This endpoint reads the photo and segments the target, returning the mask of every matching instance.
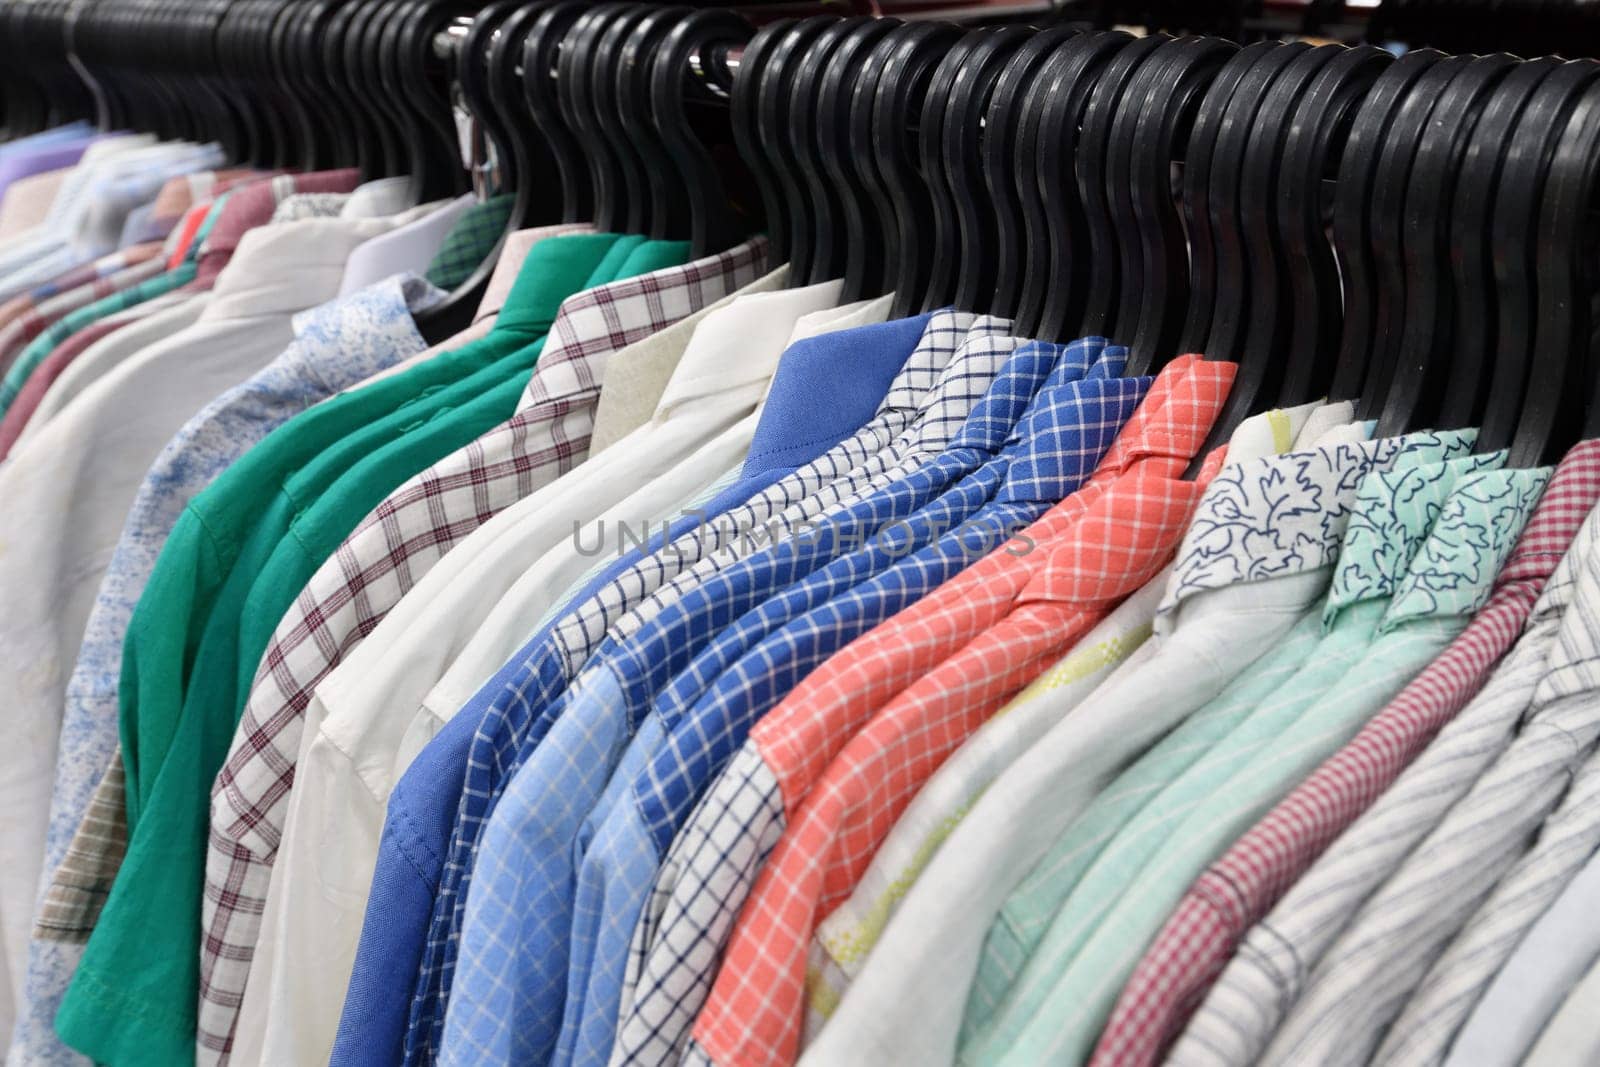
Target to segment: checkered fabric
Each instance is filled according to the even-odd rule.
[[[1010,326],[1005,321],[943,311],[932,314],[917,346],[893,382],[873,419],[851,436],[808,463],[793,470],[709,522],[674,526],[670,542],[654,553],[643,553],[621,568],[603,588],[557,623],[573,643],[592,633],[588,648],[598,643],[608,626],[714,553],[754,530],[773,529],[775,523],[800,521],[864,488],[894,465],[893,441],[912,423],[939,374],[972,330],[1001,334]],[[565,663],[577,659],[554,635],[524,659],[519,682],[502,693],[485,713],[470,750],[462,797],[428,937],[408,1038],[418,1049],[438,1047],[443,1021],[442,1003],[451,981],[464,902],[460,884],[471,866],[481,832],[502,787],[550,727],[548,712],[569,678]]]
[[[1177,479],[1215,420],[1233,379],[1235,366],[1185,356],[1169,365],[1090,482],[1022,534],[1022,546],[1003,547],[917,605],[900,613],[840,653],[808,680],[799,707],[822,710],[842,703],[862,708],[869,721],[817,780],[763,872],[729,946],[728,957],[694,1028],[694,1043],[715,1063],[736,1064],[791,1062],[797,1052],[803,1018],[806,950],[818,918],[844,899],[917,787],[982,719],[1049,666],[1051,659],[1013,653],[980,641],[930,674],[934,667],[1037,598],[1067,590],[1064,577],[1048,572],[1053,559],[1101,577],[1102,585],[1086,580],[1083,589],[1109,599],[1121,575],[1137,572],[1139,579],[1122,587],[1124,596],[1157,571],[1175,549],[1198,495]],[[1111,600],[1099,599],[1084,608],[1067,643],[1110,608]],[[791,753],[793,767],[814,759],[813,753]],[[1220,467],[1220,453],[1205,466]],[[899,698],[883,700],[908,685]]]
[[[208,1047],[227,1050],[254,947],[300,745],[303,714],[315,687],[449,549],[501,510],[577,466],[585,458],[606,355],[665,327],[753,281],[765,269],[766,241],[757,239],[715,256],[584,291],[564,301],[516,416],[399,488],[366,518],[316,573],[283,619],[258,669],[232,751],[215,783],[203,913],[200,1038]]]
[[[453,289],[467,279],[484,261],[506,231],[515,199],[512,195],[504,195],[491,198],[468,209],[449,231],[443,244],[428,265],[425,275],[430,282],[442,288]]]
[[[121,757],[112,760],[90,800],[66,858],[56,869],[50,891],[42,902],[35,917],[34,937],[45,940],[85,944],[93,930],[128,845],[125,797],[126,781]]]
[[[447,1021],[444,1058],[449,1062],[497,1060],[515,984],[518,1053],[543,1059],[561,1027],[567,947],[581,957],[586,946],[572,937],[572,884],[581,823],[605,785],[633,731],[646,719],[638,743],[647,747],[677,720],[648,713],[652,696],[718,631],[720,620],[738,616],[771,594],[828,562],[850,537],[865,538],[925,502],[953,478],[954,468],[934,462],[962,419],[983,396],[1016,340],[986,335],[968,339],[948,364],[922,409],[924,415],[903,436],[895,483],[791,537],[720,567],[624,640],[609,637],[563,697],[552,728],[509,785],[484,840],[499,834],[501,847],[480,852],[473,878],[456,987]],[[506,829],[506,824],[539,826],[536,844]],[[539,915],[538,929],[516,931],[518,915]],[[537,968],[517,967],[515,978],[503,969],[512,960],[540,960]],[[495,949],[492,962],[473,951],[486,943]]]
[[[1381,795],[1441,729],[1478,691],[1523,630],[1534,603],[1586,515],[1600,499],[1600,442],[1584,442],[1570,451],[1559,467],[1484,607],[1455,641],[1344,747],[1279,804],[1200,877],[1146,953],[1125,988],[1095,1052],[1096,1064],[1153,1064],[1180,1032],[1251,926],[1262,919],[1331,842]]]

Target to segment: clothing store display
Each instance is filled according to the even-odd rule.
[[[1600,393],[1593,370],[1600,85],[1600,57],[1600,23],[1583,3],[1272,4],[1247,12],[979,5],[716,6],[97,2],[7,4],[0,16],[0,717],[0,1046],[27,1067],[884,1067],[1379,1065],[1575,1067],[1594,1059],[1600,988],[1600,674]]]

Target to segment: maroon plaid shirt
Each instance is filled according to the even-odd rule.
[[[1340,833],[1369,807],[1452,717],[1480,690],[1496,664],[1514,644],[1544,584],[1600,495],[1600,440],[1575,445],[1560,464],[1486,605],[1462,634],[1355,736],[1202,874],[1146,952],[1123,991],[1095,1050],[1092,1065],[1154,1064],[1186,1024],[1250,927],[1263,918]]]
[[[306,708],[316,686],[448,550],[501,510],[576,467],[587,456],[606,355],[672,324],[755,280],[765,269],[766,241],[758,238],[717,256],[578,293],[564,302],[514,418],[407,482],[372,512],[317,572],[280,624],[260,665],[230,753],[215,783],[203,918],[199,1047],[201,1057],[226,1061],[259,929],[272,867],[287,811]]]

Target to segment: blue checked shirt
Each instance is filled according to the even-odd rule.
[[[469,751],[491,705],[497,706],[522,662],[520,655],[499,672],[418,756],[391,793],[365,924],[333,1054],[334,1064],[392,1064],[403,1057],[411,1063],[432,1059],[442,1028],[442,994],[455,949],[446,943],[454,910],[454,883],[444,876],[463,800]],[[908,366],[930,319],[929,315],[827,336],[830,345],[810,345],[814,359],[793,361],[787,353],[775,377],[741,479],[705,507],[704,514],[719,516],[755,495],[789,492],[839,463]],[[618,561],[593,584],[598,588],[639,561],[641,552]],[[828,406],[818,409],[816,401],[821,382],[831,382]],[[396,981],[396,975],[415,975],[414,987]],[[550,639],[545,627],[529,647]],[[437,938],[432,931],[435,916],[443,921]],[[947,356],[960,340],[959,334],[948,344]]]
[[[579,841],[595,842],[584,854],[577,889],[566,1009],[555,1063],[605,1064],[612,1047],[631,937],[655,877],[658,862],[706,783],[718,774],[766,703],[738,700],[743,684],[724,690],[718,676],[769,632],[885,569],[965,521],[1000,489],[1011,457],[1058,440],[1041,430],[1047,422],[1073,428],[1100,425],[1103,411],[1131,412],[1109,397],[1138,397],[1143,392],[1118,379],[1126,352],[1097,340],[1077,343],[1058,358],[1054,346],[1029,345],[1019,349],[952,445],[936,462],[967,477],[906,519],[882,528],[882,535],[765,601],[723,632],[659,697]],[[1122,421],[1113,413],[1111,433],[1085,432],[1078,436],[1085,446],[1051,456],[1064,466],[1079,465],[1087,478]],[[1030,399],[1053,362],[1056,368],[1035,400]]]
[[[654,852],[663,856],[696,799],[688,784],[670,785],[680,759],[688,766],[696,745],[704,744],[703,760],[725,763],[729,751],[747,743],[742,731],[834,651],[920,598],[1004,542],[1082,484],[1149,389],[1153,378],[1116,379],[1098,400],[1056,426],[1031,417],[1018,427],[1018,438],[1028,437],[1030,446],[1009,459],[1003,483],[988,502],[934,542],[771,633],[715,683],[648,771],[651,789],[641,796],[640,815]],[[657,930],[655,938],[633,937],[612,1063],[658,1064],[679,1053],[709,988],[722,947],[750,884],[736,881],[704,886],[698,910],[681,918],[694,929]],[[743,781],[731,767],[718,779],[714,792],[731,791],[729,804],[712,804],[728,830],[741,813],[765,803],[776,779]],[[643,956],[669,952],[680,966],[699,970],[698,981],[680,981],[677,972],[657,982]],[[716,715],[742,705],[739,735],[701,741],[734,728]],[[704,837],[700,849],[730,855],[726,833]],[[650,894],[655,907],[675,892],[658,884]],[[707,863],[709,854],[684,857],[691,865]],[[1125,360],[1125,350],[1109,346],[1106,355]],[[639,982],[630,1000],[626,983],[634,978]],[[734,702],[720,707],[723,693]]]
[[[535,845],[518,832],[492,859],[482,850],[469,880],[476,883],[478,871],[543,871],[526,893],[551,898],[536,929],[527,933],[539,946],[516,954],[541,961],[535,992],[512,989],[500,980],[501,970],[473,953],[478,947],[518,935],[507,929],[518,921],[489,902],[512,884],[497,879],[494,891],[473,889],[461,938],[463,994],[451,999],[444,1040],[445,1059],[454,1062],[504,1058],[509,1039],[522,1046],[513,1058],[546,1058],[558,1032],[565,989],[565,956],[574,866],[570,857],[572,841],[656,693],[718,628],[790,581],[825,564],[851,536],[858,540],[917,508],[948,485],[954,471],[933,462],[987,390],[1016,342],[1008,337],[968,336],[924,405],[916,426],[903,435],[897,468],[911,472],[904,490],[874,494],[833,514],[817,528],[818,536],[787,539],[711,570],[625,642],[610,636],[575,684],[539,716],[553,722],[548,735],[519,754],[523,764],[504,794],[512,808],[499,807],[485,841],[511,826],[536,824],[548,832]],[[497,1007],[518,998],[518,1033],[511,1039]],[[562,812],[549,811],[544,790],[551,779],[562,782]],[[530,844],[538,859],[525,858],[522,845]],[[524,1020],[545,1020],[547,1025],[523,1026]]]

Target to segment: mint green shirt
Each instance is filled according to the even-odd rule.
[[[584,287],[619,239],[608,234],[553,237],[534,246],[490,335],[409,370],[332,399],[288,421],[192,500],[168,539],[128,627],[119,697],[122,738],[128,773],[129,850],[57,1019],[57,1029],[72,1046],[102,1062],[166,1064],[193,1062],[201,913],[210,785],[230,745],[241,704],[235,698],[241,655],[237,641],[244,598],[297,509],[283,507],[281,489],[292,476],[342,456],[351,467],[431,416],[435,405],[463,403],[460,394],[479,372],[538,342],[564,297]],[[525,372],[537,351],[524,357]]]
[[[1322,674],[1306,696],[1289,697],[1300,710],[1274,719],[1276,728],[1262,733],[1260,744],[1237,746],[1208,790],[1169,814],[1167,838],[1058,972],[1037,1014],[996,1061],[1009,1065],[1086,1058],[1143,951],[1203,869],[1338,748],[1452,641],[1481,607],[1549,478],[1546,470],[1505,471],[1499,454],[1464,462],[1420,468],[1391,480],[1389,515],[1366,531],[1382,538],[1346,542],[1324,617],[1326,633],[1307,665],[1322,655],[1327,639],[1348,626],[1368,627],[1368,616],[1377,614],[1375,633],[1358,654],[1344,657],[1342,670]],[[1406,548],[1419,524],[1432,519],[1430,531],[1414,553]],[[1247,719],[1274,712],[1279,694]],[[1437,486],[1455,485],[1440,506]],[[1295,679],[1282,696],[1301,687]]]
[[[1356,607],[1361,598],[1354,577],[1386,574],[1386,581],[1369,583],[1390,593],[1422,541],[1451,482],[1435,481],[1431,495],[1409,494],[1408,506],[1396,508],[1396,486],[1429,480],[1420,474],[1448,462],[1455,473],[1477,462],[1468,455],[1475,433],[1446,435],[1414,434],[1385,463],[1372,466],[1359,482],[1333,469],[1322,471],[1325,481],[1307,481],[1304,474],[1249,499],[1249,527],[1271,527],[1275,516],[1292,507],[1303,524],[1306,515],[1350,515],[1341,537],[1324,559],[1302,551],[1280,561],[1279,573],[1318,562],[1331,585],[1320,606],[1307,611],[1283,639],[1119,776],[1011,894],[990,931],[964,1022],[961,1056],[967,1062],[984,1062],[999,1056],[1028,1022],[1059,974],[1115,898],[1146,866],[1162,845],[1175,817],[1214,787],[1236,759],[1311,701],[1374,636],[1382,608],[1353,611],[1325,633],[1326,606]],[[1243,557],[1232,573],[1260,578],[1262,545],[1247,537],[1227,547]],[[1382,569],[1355,563],[1357,551],[1403,529],[1394,552],[1363,553],[1387,560]]]

